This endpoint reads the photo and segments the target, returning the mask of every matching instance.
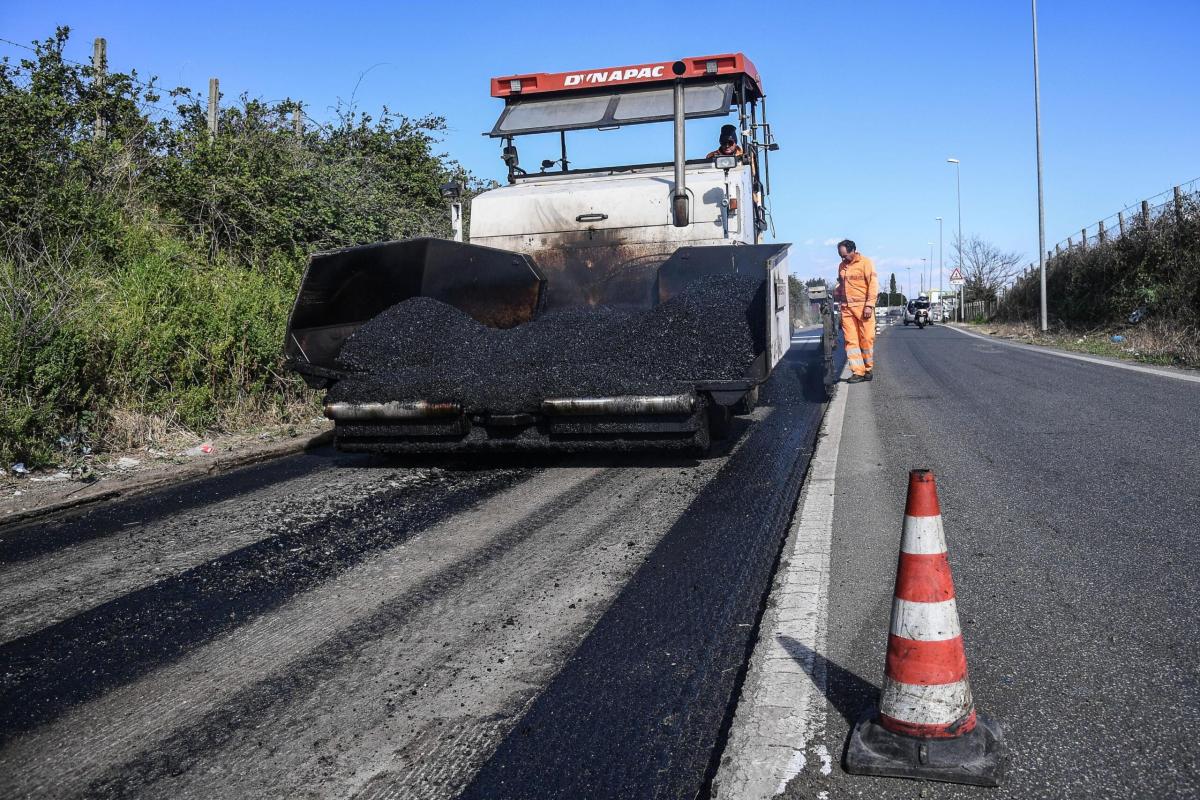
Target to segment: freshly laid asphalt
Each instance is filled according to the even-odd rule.
[[[894,327],[879,338],[875,381],[838,388],[849,393],[838,465],[828,593],[826,652],[805,655],[819,668],[827,699],[824,735],[810,744],[832,753],[832,770],[809,752],[806,767],[787,785],[786,798],[872,798],[1192,798],[1200,796],[1200,739],[1192,733],[1200,713],[1200,592],[1196,546],[1200,522],[1200,388],[1198,384],[1021,350],[937,327]],[[1006,784],[997,790],[847,775],[840,764],[851,722],[879,695],[908,471],[928,467],[936,476],[977,708],[1004,724],[1009,752]]]
[[[759,407],[709,459],[651,455],[388,460],[316,451],[62,517],[0,530],[0,797],[456,797],[695,797],[710,780],[761,608],[824,406],[816,342],[802,335],[762,393]]]

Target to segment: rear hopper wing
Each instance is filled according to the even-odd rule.
[[[497,328],[509,328],[531,320],[537,311],[545,280],[527,255],[498,249],[433,238],[422,238],[361,246],[312,255],[306,268],[288,324],[284,348],[287,365],[301,374],[312,388],[326,388],[339,374],[336,359],[345,340],[363,324],[395,304],[417,296],[430,297],[455,307],[482,323]]]

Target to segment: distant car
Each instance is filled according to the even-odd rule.
[[[906,326],[915,321],[915,312],[917,308],[930,308],[929,302],[921,298],[909,301],[905,307],[903,313],[903,321]]]

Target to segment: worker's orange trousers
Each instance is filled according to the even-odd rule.
[[[875,318],[863,319],[861,309],[855,311],[844,305],[841,314],[841,322],[845,343],[847,359],[851,370],[855,375],[864,375],[873,369],[873,348],[875,337]]]

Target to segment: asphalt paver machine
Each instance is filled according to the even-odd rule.
[[[338,447],[354,451],[400,452],[554,447],[574,449],[681,446],[703,450],[728,424],[730,415],[753,408],[759,388],[790,346],[786,244],[762,242],[769,225],[770,154],[778,148],[767,120],[762,80],[753,64],[743,54],[726,54],[595,70],[493,77],[490,94],[504,105],[491,131],[507,170],[507,183],[471,199],[468,243],[426,238],[379,243],[311,256],[286,332],[285,362],[315,388],[328,389],[325,414],[334,420]],[[648,364],[645,355],[604,356],[603,382],[590,380],[596,374],[571,347],[538,347],[536,364],[499,346],[493,350],[506,382],[524,382],[525,389],[510,401],[494,392],[476,390],[484,364],[456,377],[471,353],[448,350],[444,358],[431,357],[420,326],[402,326],[407,340],[385,342],[377,364],[349,363],[342,350],[360,349],[382,315],[429,308],[412,300],[435,299],[499,335],[569,314],[573,325],[589,325],[586,310],[618,309],[639,325],[637,314],[659,314],[668,327],[676,323],[667,310],[701,283],[711,288],[722,276],[752,279],[758,288],[737,318],[676,327],[701,333],[694,341],[679,341],[668,364]],[[584,166],[571,150],[573,137],[634,128],[674,159],[648,163]],[[736,128],[736,155],[687,159],[687,122],[704,118],[727,118]],[[538,168],[523,167],[519,150],[528,138],[555,146]],[[716,145],[715,136],[694,148],[700,152]],[[419,350],[423,359],[405,362],[405,353]],[[604,343],[590,343],[591,360]],[[679,301],[682,315],[696,308]]]

